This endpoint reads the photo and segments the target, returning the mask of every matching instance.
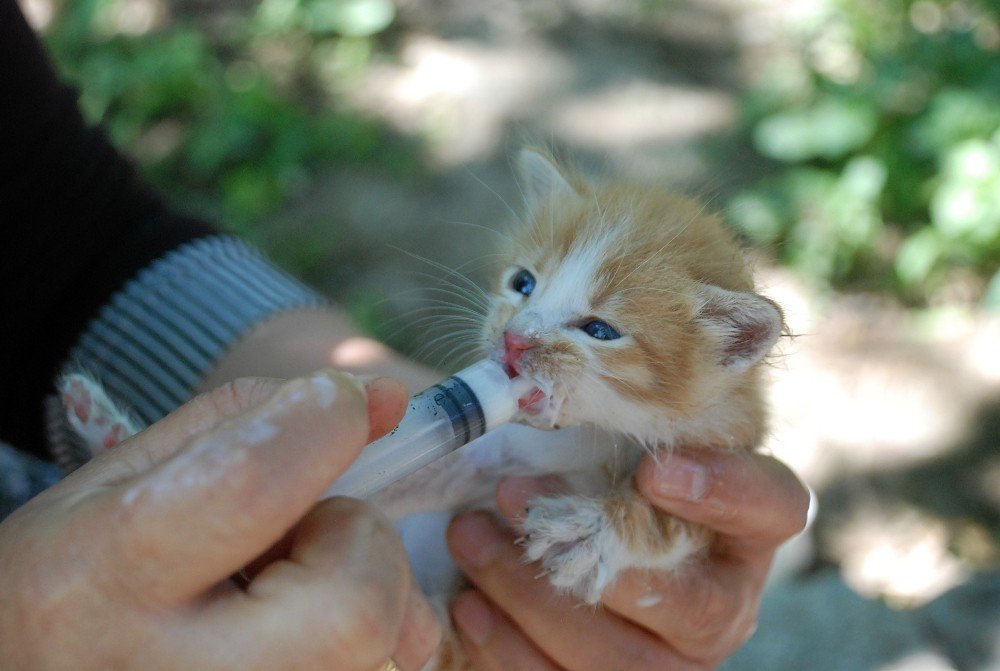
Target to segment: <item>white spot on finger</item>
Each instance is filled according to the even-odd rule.
[[[637,599],[635,603],[636,607],[641,609],[645,609],[653,607],[661,603],[663,599],[662,595],[655,593],[651,593],[642,596]]]

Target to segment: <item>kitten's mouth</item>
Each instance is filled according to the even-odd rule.
[[[548,395],[540,388],[536,386],[530,391],[519,398],[518,403],[519,409],[524,413],[531,415],[535,415],[539,413],[546,407],[548,399]],[[508,376],[512,379],[523,374],[514,365],[506,364],[505,369]]]
[[[536,415],[543,411],[548,403],[548,396],[540,387],[536,387],[519,398],[518,403],[519,409],[524,413],[530,415]],[[511,380],[524,374],[516,361],[512,361],[503,363],[506,374]]]
[[[539,415],[549,408],[551,399],[548,395],[539,385],[518,399],[518,406],[522,414],[533,417]],[[525,375],[523,368],[518,360],[505,354],[498,358],[510,380],[523,375],[535,383],[535,380],[529,375]]]
[[[518,400],[519,409],[526,414],[531,415],[536,415],[542,412],[548,405],[548,395],[538,387],[526,394]]]

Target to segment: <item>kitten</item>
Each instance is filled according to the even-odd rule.
[[[568,493],[531,500],[522,525],[527,559],[541,561],[552,584],[594,605],[622,571],[633,568],[672,570],[706,550],[712,538],[705,529],[659,512],[635,491],[632,476],[638,460],[646,452],[686,445],[729,450],[754,450],[766,432],[760,364],[783,331],[782,311],[772,301],[755,293],[752,275],[741,248],[719,219],[695,201],[646,186],[615,182],[593,185],[560,168],[537,151],[526,150],[518,157],[529,216],[511,233],[505,268],[493,288],[482,334],[484,352],[507,367],[509,373],[528,376],[538,388],[521,400],[520,425],[507,425],[382,491],[372,501],[397,521],[422,588],[443,608],[457,588],[459,577],[444,548],[442,530],[455,510],[492,505],[496,484],[504,476],[560,473],[568,483]],[[448,637],[430,668],[466,668],[456,638]]]
[[[492,505],[495,486],[504,475],[563,473],[570,492],[531,500],[522,527],[527,559],[541,561],[552,584],[593,605],[621,572],[630,568],[672,570],[706,550],[712,538],[707,530],[655,510],[634,488],[632,474],[643,453],[683,445],[730,450],[753,450],[761,444],[766,426],[760,364],[784,329],[783,315],[776,303],[755,293],[751,270],[733,235],[698,202],[646,186],[618,183],[592,185],[562,169],[538,152],[525,150],[518,159],[529,212],[525,222],[511,233],[505,268],[494,285],[482,333],[483,349],[510,372],[532,378],[538,389],[521,400],[520,422],[544,430],[573,427],[546,433],[514,425],[504,427],[388,489],[377,501],[382,509],[400,514],[418,509],[453,509]],[[428,541],[405,520],[400,524],[419,577],[429,568],[420,562],[420,547]],[[440,567],[447,557],[431,553],[436,583],[424,586],[430,593],[447,594],[452,584]],[[459,657],[448,651],[449,668],[463,668]]]
[[[509,267],[499,280],[484,332],[494,355],[515,371],[533,379],[544,392],[523,410],[525,421],[542,429],[587,422],[632,439],[601,467],[609,470],[606,489],[535,500],[524,522],[528,557],[541,560],[554,582],[593,604],[621,570],[633,567],[670,569],[705,547],[709,539],[707,532],[657,511],[635,492],[630,473],[642,451],[684,444],[723,449],[754,449],[764,437],[765,411],[757,366],[783,331],[783,314],[773,302],[756,294],[744,253],[720,221],[696,202],[647,187],[624,184],[591,186],[562,172],[540,154],[527,152],[520,157],[531,211],[529,225],[516,232]]]

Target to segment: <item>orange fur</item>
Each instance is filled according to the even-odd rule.
[[[613,528],[622,542],[637,553],[661,553],[669,550],[680,534],[686,534],[697,538],[696,544],[703,547],[707,545],[710,534],[707,529],[676,518],[648,505],[647,501],[640,496],[633,490],[625,490],[617,495],[604,501],[603,505]]]
[[[753,277],[740,246],[716,214],[708,213],[698,201],[643,185],[620,183],[592,186],[561,170],[575,194],[562,194],[541,203],[527,222],[512,233],[513,245],[507,250],[509,267],[525,267],[539,277],[538,293],[544,293],[546,281],[565,271],[567,262],[589,247],[601,256],[579,289],[588,307],[542,333],[542,346],[526,354],[525,366],[540,376],[565,381],[588,373],[601,379],[609,389],[664,420],[682,421],[721,403],[726,395],[740,399],[712,443],[753,448],[762,436],[763,411],[748,408],[749,420],[743,410],[748,396],[759,395],[759,376],[751,372],[741,376],[726,375],[717,364],[727,356],[750,346],[738,336],[720,344],[715,328],[706,325],[714,316],[701,289],[707,285],[733,292],[753,292]],[[508,275],[502,276],[494,288],[495,301],[485,331],[488,346],[496,346],[500,334],[521,311],[531,310],[531,296],[520,307],[506,301]],[[591,316],[604,319],[630,338],[627,346],[608,346],[575,338],[578,325]]]

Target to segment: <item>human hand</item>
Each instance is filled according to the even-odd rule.
[[[449,543],[458,564],[476,587],[460,595],[451,609],[459,634],[472,661],[481,671],[570,669],[575,670],[712,669],[741,646],[753,632],[764,583],[776,548],[803,528],[808,507],[809,493],[787,467],[769,456],[680,448],[658,462],[648,457],[641,462],[635,479],[639,491],[662,510],[713,529],[718,533],[707,557],[678,572],[631,571],[624,573],[602,597],[602,608],[585,607],[569,595],[557,593],[546,580],[537,579],[539,565],[523,563],[521,550],[513,544],[514,535],[486,514],[477,511],[457,517],[449,531]],[[515,527],[529,500],[559,488],[557,480],[516,478],[502,482],[496,495],[502,513]]]
[[[325,372],[283,383],[264,379],[243,379],[200,396],[39,495],[0,524],[0,642],[4,669],[335,669],[370,671],[392,657],[403,670],[419,669],[433,651],[439,635],[437,621],[413,582],[402,545],[390,524],[358,500],[335,498],[315,504],[327,487],[354,460],[363,445],[396,425],[405,407],[406,392],[392,379],[376,379],[367,385],[367,395],[350,376]],[[226,578],[256,559],[245,592]]]

